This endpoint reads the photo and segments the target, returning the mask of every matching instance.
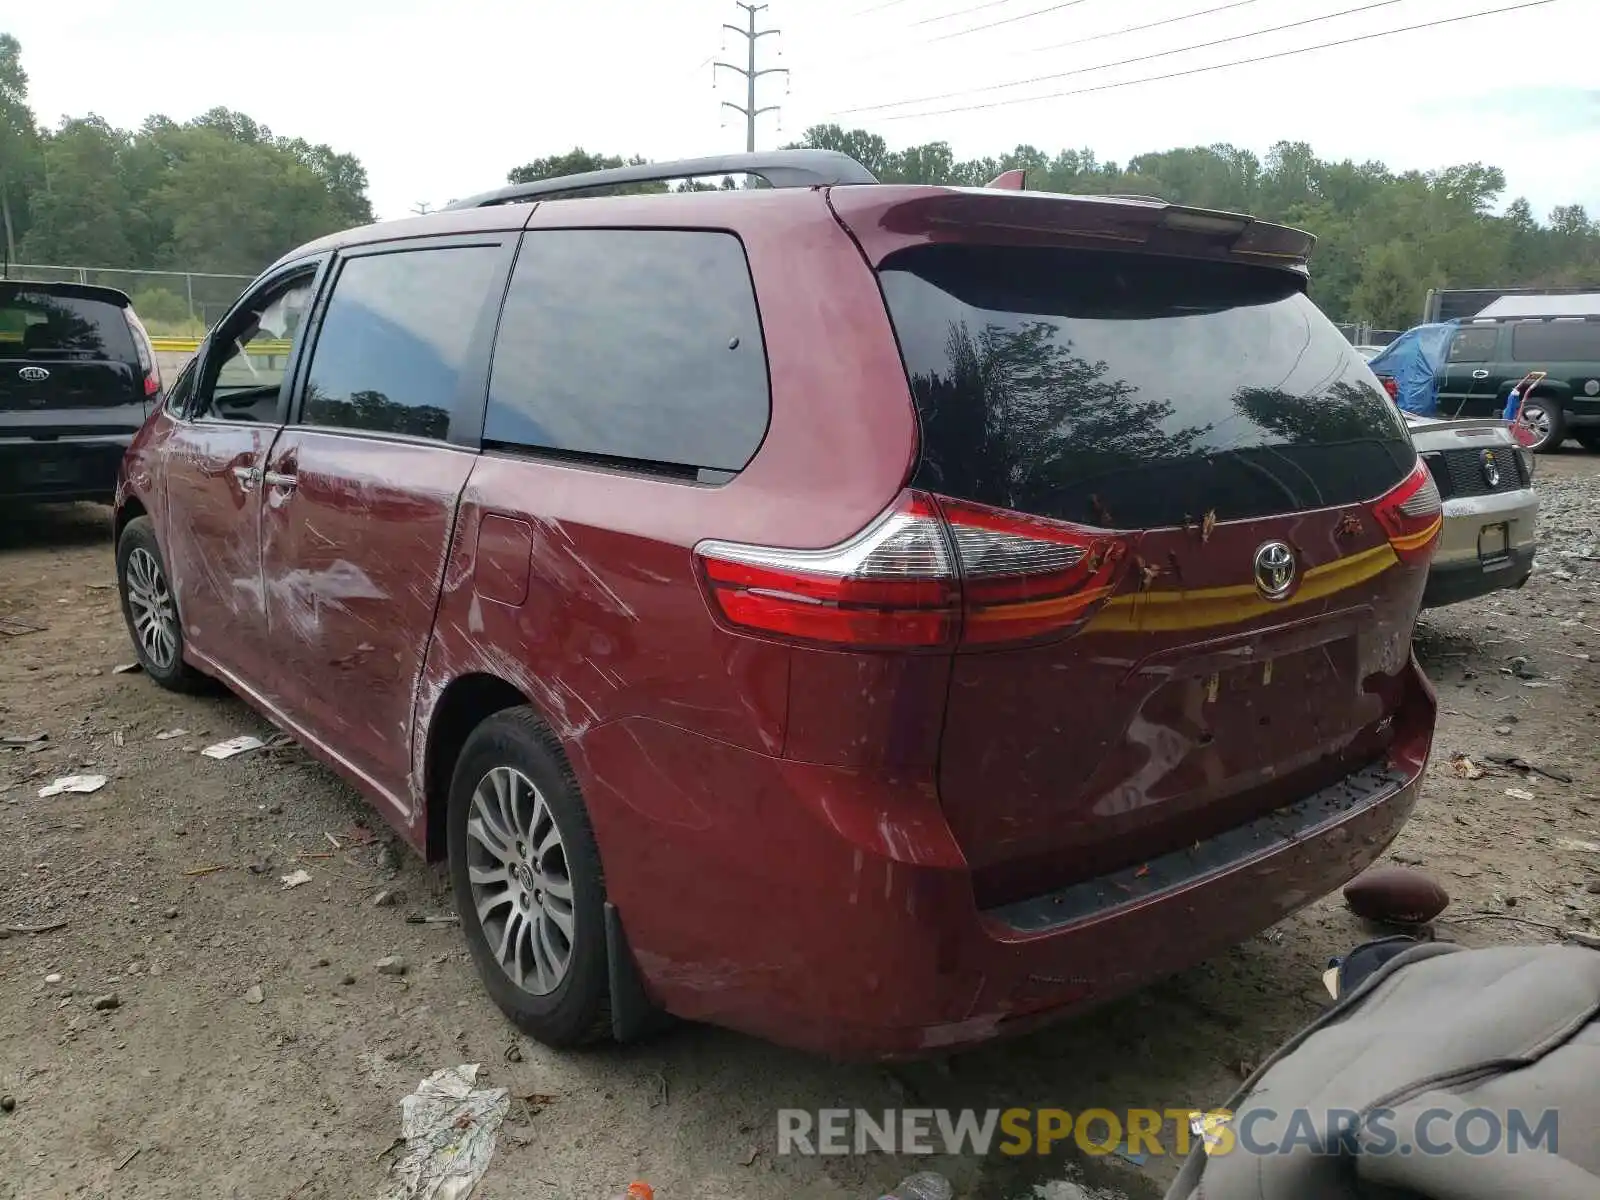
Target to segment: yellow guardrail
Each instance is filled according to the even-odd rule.
[[[151,336],[151,343],[154,351],[164,353],[195,353],[198,349],[201,339]],[[256,357],[280,357],[289,355],[293,343],[286,340],[259,340],[246,345],[246,353]],[[18,342],[22,340],[20,335],[0,331],[0,343]]]
[[[152,337],[151,341],[154,350],[158,352],[175,353],[193,353],[199,348],[200,339],[190,338]],[[275,357],[288,355],[292,347],[292,342],[285,340],[260,340],[247,344],[246,349],[247,353],[253,356]]]

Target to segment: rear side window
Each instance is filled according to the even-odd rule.
[[[448,247],[366,255],[348,259],[341,269],[320,328],[311,361],[302,416],[302,424],[444,440],[474,330],[487,302],[500,251],[494,247]]]
[[[649,230],[556,230],[525,233],[502,315],[492,372],[484,442],[589,458],[733,472],[747,464],[764,437],[769,415],[767,364],[751,278],[741,242],[722,232]]]
[[[1516,324],[1513,328],[1513,351],[1517,361],[1536,365],[1547,362],[1600,362],[1600,322],[1578,321],[1551,321]]]
[[[1450,362],[1482,362],[1491,360],[1496,350],[1499,336],[1499,329],[1495,327],[1483,328],[1461,328],[1452,341],[1448,357]]]
[[[122,307],[106,301],[77,295],[0,287],[0,356],[15,357],[108,360],[136,364],[140,360]]]
[[[932,245],[908,250],[887,260],[880,274],[921,422],[922,456],[914,481],[918,486],[981,503],[1109,528],[1155,528],[1202,520],[1255,518],[1376,498],[1400,481],[1416,460],[1402,420],[1364,361],[1303,293],[1299,278],[1282,270],[1101,252]]]

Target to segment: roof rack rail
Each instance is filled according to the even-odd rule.
[[[451,203],[445,207],[452,210],[490,206],[556,196],[598,187],[657,182],[721,175],[754,175],[775,188],[795,188],[849,184],[874,184],[879,181],[855,159],[838,152],[816,149],[791,149],[632,165],[510,185]]]

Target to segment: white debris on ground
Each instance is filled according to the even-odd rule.
[[[392,1169],[395,1181],[382,1200],[466,1200],[484,1174],[494,1153],[497,1131],[509,1111],[509,1091],[504,1088],[475,1088],[480,1065],[466,1064],[434,1072],[401,1102],[404,1151]]]
[[[245,752],[260,749],[265,745],[263,740],[252,735],[242,735],[208,746],[201,751],[204,756],[219,760],[224,760]]]
[[[60,777],[38,791],[38,798],[48,798],[66,793],[85,794],[96,792],[108,782],[105,775],[90,774]]]

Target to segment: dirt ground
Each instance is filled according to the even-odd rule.
[[[492,1083],[547,1100],[515,1101],[479,1195],[488,1200],[611,1197],[643,1177],[663,1200],[715,1197],[873,1197],[916,1165],[880,1158],[774,1159],[778,1107],[1192,1107],[1225,1101],[1241,1074],[1322,1007],[1324,961],[1372,934],[1335,901],[1324,901],[1229,954],[1132,998],[1029,1038],[903,1069],[834,1065],[712,1029],[682,1025],[642,1045],[557,1055],[515,1036],[479,988],[455,926],[406,920],[451,911],[443,876],[399,852],[352,790],[294,747],[213,762],[197,750],[236,733],[268,734],[266,723],[233,697],[178,698],[113,667],[132,658],[113,589],[106,509],[86,506],[6,514],[0,525],[0,617],[40,628],[0,635],[0,734],[49,733],[42,750],[0,750],[0,923],[50,932],[8,932],[0,942],[0,1090],[15,1106],[0,1115],[0,1196],[336,1198],[381,1197],[402,1096],[438,1067],[482,1062]],[[1443,708],[1430,778],[1419,810],[1391,855],[1434,871],[1455,897],[1451,909],[1438,934],[1470,945],[1550,938],[1547,929],[1592,928],[1600,912],[1600,776],[1593,733],[1599,712],[1600,566],[1600,457],[1571,452],[1540,460],[1545,507],[1538,572],[1528,588],[1426,615],[1416,641]],[[934,1160],[964,1195],[1013,1200],[1063,1172],[1062,1164]],[[1091,1165],[1132,1196],[1157,1195],[1178,1164],[1156,1157],[1140,1168],[1105,1159]],[[111,777],[100,792],[38,799],[39,786],[84,769]],[[1490,754],[1514,754],[1569,781],[1493,767]],[[1481,779],[1458,779],[1450,758],[1464,752],[1492,769]],[[286,891],[279,877],[305,868],[311,883]],[[386,955],[402,956],[403,976],[376,971]]]

